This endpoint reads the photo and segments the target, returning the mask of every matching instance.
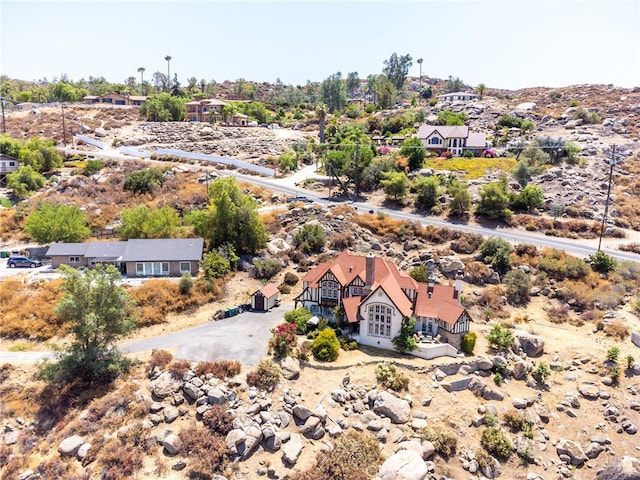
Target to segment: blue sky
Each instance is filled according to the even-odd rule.
[[[446,79],[450,74],[473,86],[483,83],[490,88],[514,89],[537,86],[558,87],[577,84],[611,84],[624,87],[640,86],[640,0],[564,1],[425,1],[232,1],[60,1],[0,0],[0,74],[25,80],[53,79],[65,73],[71,80],[102,76],[112,82],[123,82],[130,76],[141,78],[136,68],[144,66],[146,80],[156,71],[167,72],[166,55],[171,55],[171,76],[176,73],[183,86],[189,77],[218,81],[244,79],[273,82],[279,77],[285,84],[304,85],[307,80],[321,81],[333,73],[357,71],[361,78],[382,72],[383,62],[394,52],[412,55],[414,62],[409,74],[419,76],[418,58],[423,58],[422,75]]]

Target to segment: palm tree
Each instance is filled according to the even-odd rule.
[[[486,87],[484,83],[480,83],[476,88],[476,91],[481,99],[486,91]]]
[[[318,118],[319,122],[319,136],[320,144],[325,144],[325,124],[327,109],[325,104],[319,104],[316,108],[316,114]]]
[[[137,71],[140,73],[141,77],[141,89],[144,96],[144,81],[143,76],[145,70],[147,70],[143,67],[138,67]]]
[[[166,55],[164,58],[165,61],[167,61],[168,67],[168,74],[167,76],[168,82],[170,85],[171,80],[170,71],[170,62],[172,59],[173,58],[169,55]]]

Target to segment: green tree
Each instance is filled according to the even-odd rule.
[[[480,83],[476,88],[476,92],[479,96],[480,99],[482,99],[486,90],[486,86],[484,83]]]
[[[511,216],[512,212],[508,209],[509,201],[509,197],[506,191],[506,185],[500,181],[494,181],[484,186],[481,191],[480,196],[480,200],[476,208],[476,213],[479,215],[484,215],[491,219],[504,218]]]
[[[326,116],[328,109],[325,104],[320,104],[316,106],[315,112],[319,122],[319,138],[320,144],[325,144],[325,126]]]
[[[140,113],[147,118],[148,121],[158,122],[179,121],[183,121],[186,113],[185,98],[177,96],[173,96],[169,93],[164,92],[149,96],[140,109]]]
[[[616,269],[617,264],[616,259],[599,249],[595,254],[588,256],[588,262],[591,266],[593,270],[599,273],[606,274]]]
[[[200,264],[204,278],[210,280],[224,277],[230,270],[230,261],[215,250],[204,254]]]
[[[467,119],[467,115],[463,112],[456,113],[448,109],[446,109],[439,112],[436,121],[436,125],[451,126],[464,126]]]
[[[417,348],[416,342],[413,336],[416,324],[416,319],[413,317],[405,317],[402,321],[398,335],[391,340],[396,350],[401,353],[409,353]]]
[[[357,72],[351,72],[347,74],[346,85],[347,92],[350,98],[354,98],[359,88],[360,84],[360,80]]]
[[[504,273],[511,268],[510,254],[513,250],[512,244],[498,237],[490,237],[483,241],[479,248],[485,262],[490,262],[493,269],[500,273]]]
[[[415,182],[413,187],[416,193],[416,197],[415,202],[417,207],[429,209],[435,206],[440,192],[440,184],[438,178],[434,176],[426,177],[420,176]]]
[[[285,321],[292,324],[296,325],[296,332],[301,335],[306,333],[307,329],[307,321],[313,316],[311,312],[307,309],[303,307],[298,308],[284,313],[284,317]]]
[[[394,52],[389,59],[384,61],[383,73],[391,82],[398,91],[402,90],[408,74],[409,69],[412,65],[412,57],[408,54],[399,56]]]
[[[388,109],[393,107],[397,102],[398,91],[393,82],[386,77],[382,76],[377,78],[375,89],[378,108],[383,109]]]
[[[128,366],[128,362],[119,353],[116,348],[117,341],[129,334],[136,326],[134,307],[135,303],[121,283],[121,276],[117,269],[110,265],[97,265],[94,269],[79,270],[65,266],[60,267],[64,277],[63,290],[65,294],[55,308],[55,312],[69,325],[73,339],[69,348],[49,372],[53,378],[61,380],[78,378],[90,382],[94,381],[107,382],[113,379]]]
[[[255,253],[266,245],[268,234],[258,214],[256,202],[254,198],[242,192],[234,178],[228,177],[216,179],[209,187],[209,205],[206,211],[191,215],[189,219],[194,226],[195,233],[208,239],[212,248],[216,248],[227,243],[234,247],[236,253]]]
[[[411,171],[421,168],[423,164],[426,155],[426,151],[420,139],[416,137],[411,138],[406,140],[400,150],[400,154],[408,159],[408,166]]]
[[[162,170],[154,167],[130,172],[125,175],[123,188],[137,194],[147,193],[162,186],[164,182],[164,178]]]
[[[158,208],[150,209],[145,205],[138,206],[125,209],[121,212],[122,226],[119,233],[122,240],[126,240],[132,238],[145,239],[171,238],[175,236],[177,230],[180,225],[180,218],[176,210],[168,206]]]
[[[396,201],[407,196],[409,181],[407,175],[403,172],[385,172],[380,182],[386,195],[393,198]]]
[[[318,360],[331,362],[336,360],[339,354],[340,347],[340,343],[334,330],[330,328],[326,328],[320,331],[314,340],[312,346],[312,351],[314,355]]]
[[[516,268],[507,272],[503,280],[507,290],[507,297],[510,302],[514,304],[520,304],[528,302],[530,294],[530,276],[521,270]]]
[[[451,74],[446,82],[444,93],[450,93],[462,91],[464,88],[464,82],[457,77],[454,78]]]
[[[19,168],[16,172],[7,174],[7,187],[13,190],[13,194],[17,197],[24,198],[42,188],[45,183],[45,177],[39,173],[35,171],[32,167],[27,165]]]
[[[432,98],[433,94],[432,87],[430,86],[426,86],[422,87],[419,93],[420,98],[427,100],[428,99]]]
[[[460,217],[466,215],[469,211],[471,207],[471,200],[467,185],[466,183],[457,180],[451,183],[448,188],[448,192],[451,197],[449,204],[449,210],[451,215]]]
[[[530,211],[536,208],[538,208],[544,205],[544,197],[541,188],[536,185],[527,185],[516,195],[510,205],[511,208],[515,210],[521,210]]]
[[[423,283],[427,283],[429,275],[428,268],[424,265],[419,265],[414,267],[409,270],[409,276],[418,282]]]
[[[314,253],[320,253],[324,248],[326,240],[326,234],[324,229],[320,224],[314,223],[305,223],[296,233],[293,238],[293,244],[307,254]]]
[[[90,230],[87,225],[87,221],[83,212],[77,206],[58,204],[45,204],[40,205],[37,210],[33,211],[28,217],[24,227],[25,232],[34,240],[40,244],[46,244],[56,242],[78,242],[89,236]]]
[[[345,107],[347,99],[347,91],[345,82],[342,78],[341,72],[337,72],[336,74],[333,74],[323,81],[321,85],[321,94],[323,103],[326,104],[328,112],[341,112]]]

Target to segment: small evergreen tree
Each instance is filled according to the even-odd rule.
[[[416,319],[413,317],[405,317],[402,321],[399,334],[391,340],[396,350],[401,353],[407,353],[416,349],[417,345],[413,336],[416,324]]]

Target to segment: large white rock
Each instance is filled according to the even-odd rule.
[[[408,402],[395,396],[388,392],[384,391],[378,394],[375,400],[373,409],[376,414],[388,417],[393,423],[398,424],[408,423],[411,409]]]
[[[380,480],[423,480],[427,478],[428,473],[428,469],[420,454],[413,450],[400,450],[385,461],[380,467],[378,473]]]
[[[63,456],[72,456],[76,454],[81,445],[85,443],[84,439],[78,435],[73,435],[66,438],[59,444],[58,448],[58,452]]]

